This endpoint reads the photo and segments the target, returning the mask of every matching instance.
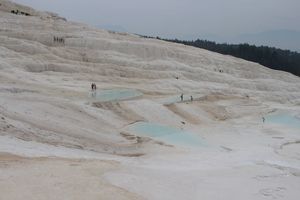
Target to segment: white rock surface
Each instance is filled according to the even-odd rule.
[[[262,117],[275,110],[279,110],[300,115],[300,78],[285,72],[268,69],[258,64],[200,49],[153,39],[145,39],[132,34],[111,32],[68,21],[54,13],[42,12],[4,0],[0,1],[0,199],[175,199],[281,199],[298,200],[300,195],[299,129],[267,122],[263,124]],[[133,136],[127,129],[128,125],[139,121],[148,121],[192,132],[204,140],[206,145],[197,149],[172,146],[148,138]],[[90,85],[94,81],[97,85],[97,90],[125,88],[134,89],[144,93],[142,97],[116,102],[102,102],[92,97]],[[12,9],[29,14],[28,16],[11,13]],[[180,93],[185,94],[184,101],[180,102]],[[190,95],[194,95],[194,102],[189,101]],[[60,38],[62,42],[58,42],[53,38]]]

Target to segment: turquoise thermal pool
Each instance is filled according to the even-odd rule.
[[[205,143],[201,137],[189,132],[179,129],[162,125],[154,123],[142,122],[137,122],[129,127],[129,130],[137,135],[149,137],[155,140],[161,141],[167,144],[176,145],[187,147],[200,147],[204,145]]]
[[[140,92],[136,90],[132,89],[113,89],[109,90],[98,90],[90,93],[90,96],[98,101],[104,102],[111,101],[117,101],[126,100],[142,96],[143,94]]]
[[[165,105],[168,105],[181,102],[181,98],[180,95],[182,94],[177,94],[179,95],[168,97],[166,97],[159,100],[159,102]],[[204,95],[198,94],[184,94],[183,97],[183,101],[185,102],[189,102],[191,100],[191,96],[193,96],[193,99],[196,100],[202,97]]]
[[[300,129],[300,117],[299,115],[297,116],[291,114],[285,113],[275,113],[277,114],[273,114],[266,116],[266,123],[270,123],[283,125],[291,128]]]

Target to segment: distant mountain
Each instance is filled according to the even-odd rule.
[[[271,31],[267,31],[259,33],[251,34],[244,34],[234,37],[230,39],[229,40],[230,43],[246,43],[258,45],[263,45],[280,48],[282,49],[286,49],[300,52],[300,31],[290,30],[273,30]]]

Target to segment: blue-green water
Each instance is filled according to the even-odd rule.
[[[111,101],[118,101],[130,99],[144,95],[142,93],[136,90],[132,89],[113,89],[111,90],[96,90],[98,91],[91,92],[90,96],[98,101],[104,102]]]
[[[291,114],[287,113],[279,113],[275,114],[272,114],[267,116],[266,119],[266,123],[271,123],[278,124],[293,128],[300,129],[300,118]]]
[[[175,96],[171,96],[166,98],[162,98],[160,101],[160,103],[165,104],[163,105],[168,105],[176,103],[182,102],[181,99],[180,95],[182,94],[179,94]],[[196,100],[203,96],[204,95],[198,94],[184,94],[183,97],[183,101],[186,102],[190,102],[191,100],[191,96],[193,96],[193,99]]]
[[[190,147],[199,147],[204,145],[206,143],[200,137],[192,133],[179,129],[162,125],[160,124],[143,122],[140,122],[133,124],[130,128],[131,131],[138,135],[142,136],[146,136],[156,140],[164,142],[167,144],[177,145],[181,146]]]

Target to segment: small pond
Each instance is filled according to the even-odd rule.
[[[89,96],[94,99],[101,102],[115,101],[119,101],[126,100],[142,96],[144,94],[134,89],[112,89],[110,90],[98,90],[91,92],[90,92]]]
[[[181,102],[181,98],[180,95],[182,94],[179,94],[175,96],[166,97],[159,99],[159,102],[165,105],[168,105]],[[204,95],[196,94],[184,94],[183,97],[183,101],[186,102],[190,102],[191,100],[191,96],[193,96],[193,99],[196,100],[203,96]]]
[[[271,114],[265,117],[266,121],[264,122],[269,123],[278,124],[293,128],[298,129],[300,130],[300,117],[299,115],[295,115],[287,113],[273,113],[275,114]]]
[[[204,141],[201,137],[189,132],[176,128],[163,125],[154,123],[144,122],[137,122],[129,127],[129,130],[137,135],[149,137],[155,140],[161,141],[167,144],[176,145],[187,147],[200,147],[206,144],[205,143]]]

